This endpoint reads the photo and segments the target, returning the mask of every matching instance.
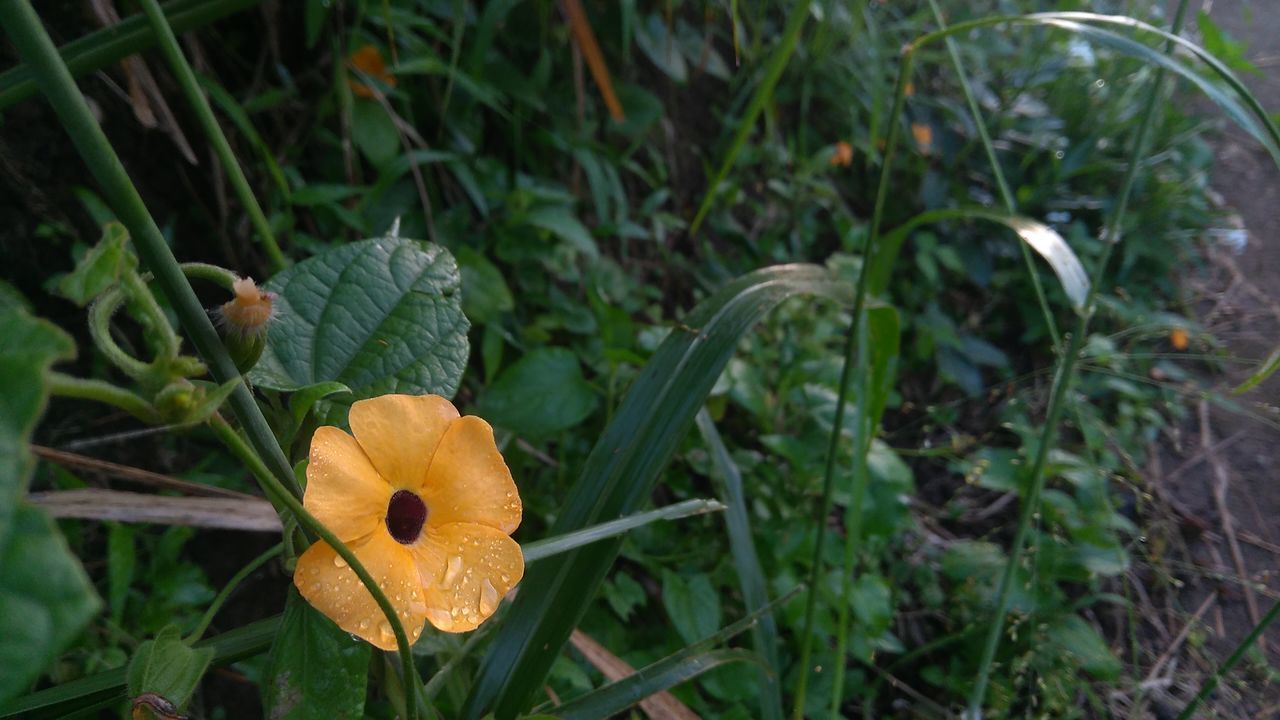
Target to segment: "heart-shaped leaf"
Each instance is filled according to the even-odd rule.
[[[348,635],[304,601],[294,590],[290,589],[283,620],[269,656],[266,680],[263,684],[265,713],[267,717],[294,720],[342,720],[364,718],[366,683],[371,646]]]
[[[454,258],[440,246],[394,236],[342,245],[291,267],[273,278],[265,287],[276,294],[276,316],[269,327],[268,345],[249,378],[260,387],[291,391],[324,382],[339,382],[352,391],[334,402],[324,421],[343,423],[350,402],[387,393],[436,394],[451,398],[458,386],[469,354],[467,335],[469,324],[461,309],[460,277]]]

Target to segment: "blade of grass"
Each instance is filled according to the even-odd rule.
[[[73,77],[81,77],[111,65],[130,55],[150,48],[156,40],[142,14],[131,16],[112,26],[101,29],[64,45],[59,50]],[[260,4],[261,0],[176,0],[162,6],[174,32],[181,33],[200,28],[227,16]],[[38,88],[30,67],[24,64],[0,73],[0,110],[35,95]]]
[[[974,94],[954,38],[946,37],[945,43],[975,125],[992,171],[1006,214],[1012,216],[1017,214],[1016,202],[1005,177],[988,130],[984,116]],[[1020,244],[1020,251],[1033,286],[1041,312],[1055,349],[1062,350],[1061,338],[1041,281],[1028,248],[1025,244]],[[946,22],[936,0],[929,0],[935,20],[941,29],[946,27]]]
[[[726,506],[717,501],[704,499],[692,499],[650,511],[639,513],[565,534],[547,538],[522,545],[525,562],[529,564],[608,538],[612,538],[629,531],[662,520],[674,520],[724,510]]]
[[[798,588],[709,636],[639,670],[632,676],[607,685],[568,702],[554,709],[556,716],[566,720],[591,720],[613,716],[652,694],[671,688],[706,671],[729,662],[741,661],[760,662],[754,654],[744,650],[713,649],[718,645],[753,627],[775,607],[784,604],[798,592]]]
[[[139,0],[158,45],[194,114],[200,123],[215,153],[227,174],[227,178],[255,229],[273,272],[281,271],[288,264],[240,165],[213,113],[208,101],[201,89],[194,72],[184,56],[175,36],[157,0]]]
[[[1260,621],[1240,643],[1222,666],[1218,668],[1207,682],[1203,685],[1199,691],[1177,716],[1176,720],[1191,720],[1195,711],[1204,700],[1210,695],[1220,682],[1240,661],[1248,651],[1280,614],[1280,600],[1278,600]]]
[[[61,718],[94,703],[125,699],[126,668],[122,667],[92,675],[16,699],[0,710],[0,718],[20,717],[35,720],[42,718]],[[223,666],[267,651],[277,632],[282,617],[277,615],[196,643],[194,648],[212,648],[215,652],[212,666]]]
[[[719,492],[727,506],[725,520],[730,547],[747,611],[753,613],[768,607],[768,587],[752,536],[741,475],[705,407],[697,413],[695,421],[702,437],[710,450]],[[782,674],[779,660],[776,623],[772,614],[764,613],[752,630],[753,644],[764,665],[758,672],[761,717],[767,720],[781,720],[784,716],[780,686],[777,678]]]
[[[796,47],[809,12],[809,3],[805,0],[794,5],[789,15],[781,37],[766,65],[763,78],[753,94],[742,117],[737,122],[738,129],[718,170],[709,183],[705,196],[689,227],[688,235],[694,237],[714,202],[720,185],[724,180],[753,129],[757,118],[771,98],[773,90]]]
[[[850,327],[846,339],[833,424],[826,455],[822,496],[817,521],[817,533],[808,582],[809,588],[803,625],[799,669],[792,714],[793,720],[803,720],[806,700],[813,640],[813,621],[816,608],[817,584],[821,572],[827,519],[831,511],[836,459],[839,448],[852,371],[868,285],[876,258],[874,251],[878,246],[891,177],[892,166],[901,129],[906,90],[914,64],[914,54],[908,47],[901,55],[895,90],[893,108],[889,117],[885,151],[870,227],[860,254],[863,259],[855,288]],[[854,463],[865,463],[865,455],[855,454]]]
[[[1013,543],[1000,580],[994,616],[984,642],[977,679],[970,695],[965,715],[968,720],[979,720],[996,653],[1004,628],[1014,577],[1020,564],[1029,529],[1038,512],[1040,498],[1045,482],[1044,471],[1050,449],[1055,443],[1057,426],[1063,407],[1067,391],[1073,379],[1074,367],[1087,334],[1089,321],[1095,309],[1098,292],[1114,247],[1120,242],[1128,202],[1145,147],[1156,104],[1163,89],[1165,73],[1160,68],[1153,79],[1134,139],[1128,164],[1117,202],[1107,223],[1104,250],[1098,261],[1083,312],[1079,314],[1075,331],[1068,341],[1068,349],[1060,358],[1040,439],[1030,472],[1027,495],[1023,499]],[[1181,30],[1188,2],[1180,0],[1172,27],[1174,34]],[[1165,52],[1172,52],[1173,43],[1167,42]]]
[[[852,500],[845,513],[845,547],[841,599],[839,607],[836,640],[836,663],[831,700],[831,717],[837,720],[842,717],[840,713],[847,662],[846,657],[853,579],[857,566],[856,552],[861,534],[863,512],[869,481],[868,455],[891,391],[899,352],[900,322],[896,310],[888,307],[869,308],[860,328],[855,394],[857,413],[853,443],[854,466],[850,493]]]
[[[638,377],[589,456],[558,517],[553,533],[562,534],[635,510],[648,501],[653,487],[741,338],[761,316],[787,298],[803,294],[842,299],[847,296],[847,287],[822,268],[810,265],[785,265],[757,271],[735,280],[704,301],[664,341]],[[482,664],[462,716],[479,717],[492,710],[505,719],[517,714],[541,683],[553,660],[586,610],[619,550],[620,542],[615,539],[592,544],[538,564],[526,575],[520,592]]]

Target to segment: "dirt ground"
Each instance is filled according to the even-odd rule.
[[[1167,511],[1173,550],[1151,549],[1171,575],[1151,583],[1163,596],[1150,598],[1148,624],[1169,651],[1148,678],[1153,717],[1164,717],[1162,697],[1175,709],[1217,663],[1221,662],[1280,595],[1280,487],[1275,472],[1280,453],[1280,374],[1238,399],[1230,394],[1280,343],[1280,172],[1260,144],[1225,120],[1213,141],[1216,156],[1211,183],[1235,217],[1223,223],[1224,231],[1238,225],[1247,232],[1247,244],[1239,251],[1226,241],[1205,239],[1203,260],[1186,269],[1184,287],[1190,307],[1205,334],[1193,340],[1188,352],[1217,353],[1222,359],[1216,372],[1206,372],[1199,381],[1207,396],[1153,458],[1147,479],[1158,506]],[[1205,10],[1221,28],[1248,45],[1246,56],[1263,73],[1242,78],[1273,116],[1280,108],[1280,0],[1193,0],[1192,11]],[[1217,718],[1280,718],[1280,686],[1273,671],[1247,659],[1210,701]],[[1262,637],[1271,669],[1280,666],[1280,627],[1277,623]],[[1210,103],[1196,103],[1207,118],[1223,117]]]

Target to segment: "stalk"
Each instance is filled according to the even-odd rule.
[[[1021,562],[1023,549],[1031,522],[1038,511],[1040,498],[1045,483],[1044,470],[1049,452],[1055,441],[1057,426],[1079,354],[1088,330],[1089,321],[1096,309],[1096,300],[1111,254],[1121,238],[1122,225],[1158,99],[1163,87],[1164,71],[1158,68],[1152,81],[1117,202],[1104,231],[1104,249],[1094,271],[1086,303],[1078,318],[1074,333],[1069,337],[1067,350],[1060,358],[1043,429],[1032,467],[1028,493],[1022,505],[1014,541],[1000,581],[994,618],[984,643],[977,680],[971,693],[965,715],[968,720],[979,720],[995,656],[1004,627],[1014,577]],[[1180,0],[1171,33],[1177,34],[1183,26],[1188,1]],[[1165,52],[1172,52],[1173,42],[1167,42]]]
[[[267,256],[273,272],[278,272],[288,265],[274,236],[269,223],[250,186],[246,177],[213,113],[190,65],[183,54],[173,30],[156,0],[139,0],[160,49],[175,76],[188,103],[203,129],[227,175],[229,181],[247,213]]]

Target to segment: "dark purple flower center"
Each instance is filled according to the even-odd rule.
[[[412,544],[417,540],[427,517],[427,508],[422,499],[412,492],[405,490],[398,490],[392,496],[389,502],[385,522],[392,537],[401,544]]]

